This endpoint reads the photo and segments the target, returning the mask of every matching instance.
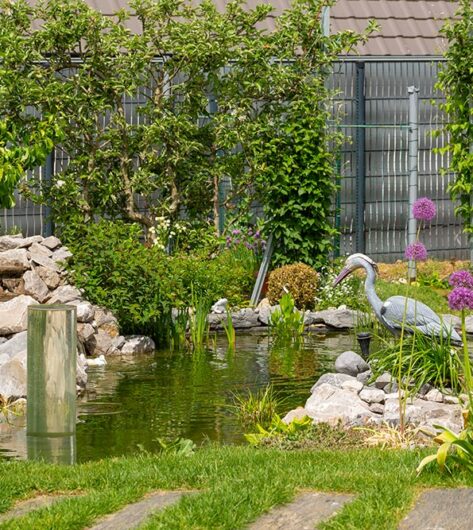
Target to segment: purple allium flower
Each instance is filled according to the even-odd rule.
[[[435,217],[436,213],[436,207],[433,201],[426,197],[417,199],[413,206],[413,215],[415,219],[420,220],[427,221],[431,221]]]
[[[237,245],[241,242],[240,241],[239,239],[235,239],[234,242],[235,245]]]
[[[449,293],[448,298],[449,307],[453,310],[473,309],[473,290],[465,287],[456,287]]]
[[[255,232],[254,236],[257,240],[260,236],[260,232],[259,230]]]
[[[422,261],[427,259],[427,251],[425,246],[420,242],[416,242],[411,244],[406,247],[405,254],[406,259],[414,261]]]
[[[461,270],[455,272],[450,275],[449,280],[449,284],[453,287],[463,287],[473,289],[473,275],[469,271],[465,270]]]

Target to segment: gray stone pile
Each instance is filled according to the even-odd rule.
[[[91,356],[118,354],[121,355],[154,352],[155,346],[150,337],[120,335],[118,322],[110,311],[92,304],[85,300],[80,290],[68,283],[64,264],[73,254],[54,236],[46,238],[35,236],[25,238],[20,235],[0,237],[0,395],[7,399],[26,396],[26,347],[27,307],[32,304],[62,304],[75,305],[77,309],[78,352]],[[86,365],[78,355],[77,378],[78,390],[84,390],[87,381]]]
[[[304,406],[290,411],[283,420],[288,423],[294,419],[309,416],[316,423],[327,423],[335,426],[339,424],[345,426],[380,425],[385,423],[395,427],[399,422],[399,392],[395,379],[387,372],[374,379],[368,364],[356,352],[348,351],[341,354],[337,359],[335,365],[336,372],[322,375],[311,389],[311,394]],[[407,423],[432,431],[434,425],[441,425],[458,433],[463,425],[462,411],[457,397],[443,393],[429,385],[424,385],[416,396],[407,396],[405,415]]]

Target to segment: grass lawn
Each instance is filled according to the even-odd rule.
[[[201,493],[186,498],[180,503],[153,517],[144,528],[153,529],[234,529],[241,528],[272,507],[291,500],[298,490],[311,489],[354,493],[358,496],[333,519],[324,525],[323,529],[395,529],[399,521],[410,509],[418,493],[424,488],[473,486],[473,476],[460,473],[453,478],[439,472],[434,467],[416,478],[415,468],[426,451],[401,451],[370,449],[346,451],[314,451],[286,452],[274,450],[262,450],[245,447],[220,447],[211,446],[199,450],[191,457],[168,454],[104,460],[70,467],[61,467],[31,462],[0,462],[0,511],[6,511],[15,500],[22,499],[41,493],[68,492],[83,493],[82,497],[72,497],[52,507],[5,524],[0,528],[36,529],[77,529],[87,527],[99,516],[117,510],[125,504],[137,500],[146,492],[157,489],[198,489]]]

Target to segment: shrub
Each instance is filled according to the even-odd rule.
[[[268,298],[271,304],[276,304],[283,295],[288,292],[292,295],[296,307],[300,309],[310,309],[314,308],[316,291],[318,280],[318,273],[311,267],[302,263],[294,263],[296,264],[286,265],[272,271],[269,276],[268,285]]]

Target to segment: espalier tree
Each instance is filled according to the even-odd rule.
[[[473,9],[470,0],[460,0],[460,6],[456,17],[453,22],[448,22],[442,30],[449,43],[449,47],[445,54],[446,62],[440,72],[437,87],[445,94],[446,100],[441,106],[448,115],[449,119],[444,128],[448,135],[448,142],[441,151],[450,153],[450,168],[455,174],[455,179],[450,188],[450,193],[453,200],[459,200],[460,204],[456,211],[463,218],[465,230],[473,235],[473,203],[472,199],[473,189],[473,21]]]
[[[316,265],[327,254],[333,230],[330,218],[335,187],[334,161],[337,136],[328,128],[330,94],[324,82],[336,57],[366,38],[373,25],[361,36],[349,31],[324,37],[320,23],[322,7],[333,3],[328,0],[294,0],[291,9],[272,19],[273,31],[260,30],[273,8],[265,4],[249,9],[239,1],[229,3],[221,13],[210,0],[194,5],[183,0],[131,0],[126,11],[120,11],[112,18],[101,15],[79,0],[41,0],[31,9],[22,0],[3,5],[1,13],[29,58],[25,63],[5,63],[7,78],[15,78],[16,88],[2,85],[2,91],[35,93],[28,103],[44,120],[53,116],[62,136],[55,146],[70,162],[48,182],[38,182],[23,191],[51,206],[57,226],[64,231],[75,230],[103,216],[137,222],[149,231],[163,215],[172,222],[184,212],[191,221],[213,220],[217,231],[222,197],[218,194],[221,178],[232,178],[232,190],[224,203],[233,216],[242,215],[254,199],[262,202],[269,227],[279,244],[275,259],[280,262],[297,260]],[[25,117],[13,114],[5,120],[9,131],[17,131]]]

